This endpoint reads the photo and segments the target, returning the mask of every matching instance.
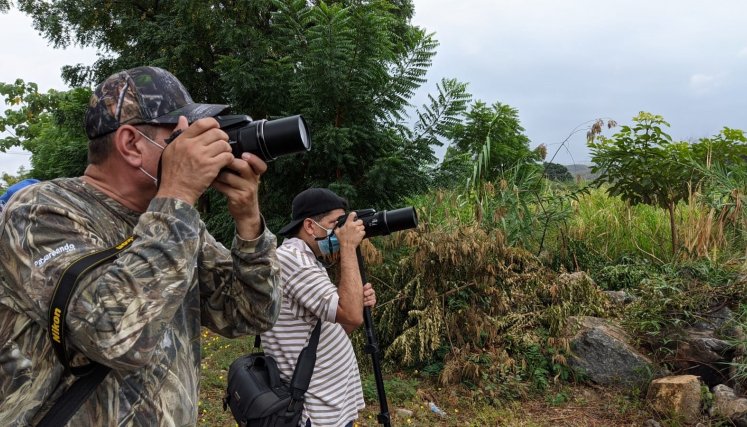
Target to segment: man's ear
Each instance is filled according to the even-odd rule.
[[[138,143],[142,137],[132,125],[122,125],[115,131],[114,138],[114,149],[124,161],[133,167],[141,167],[143,155],[141,149],[143,145]]]
[[[310,218],[307,218],[303,220],[301,228],[304,233],[309,236],[314,236],[314,225]]]

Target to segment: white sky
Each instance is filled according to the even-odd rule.
[[[50,89],[63,90],[67,88],[61,77],[62,66],[80,63],[91,64],[96,58],[95,51],[91,49],[72,48],[65,50],[55,50],[33,29],[31,19],[25,15],[15,10],[5,13],[0,13],[0,36],[5,41],[0,52],[0,82],[11,83],[19,78],[27,82],[37,83],[41,92],[46,92]],[[18,148],[14,148],[5,153],[0,153],[0,173],[6,173],[15,174],[20,166],[30,169],[29,154]],[[3,112],[7,107],[2,98],[0,102],[0,108]]]
[[[556,156],[555,162],[564,164],[589,162],[585,142],[586,123],[598,118],[613,118],[621,124],[629,124],[632,117],[642,110],[661,115],[672,125],[667,131],[674,139],[685,140],[715,135],[725,126],[746,130],[747,93],[747,3],[743,0],[717,0],[710,2],[687,0],[616,0],[415,0],[415,24],[435,33],[440,45],[427,83],[412,101],[419,107],[443,76],[466,82],[473,96],[490,104],[499,101],[518,109],[520,120],[533,145],[546,144],[551,157],[566,137],[577,127],[581,129]],[[53,50],[31,27],[30,19],[19,13],[0,14],[0,38],[6,41],[0,55],[0,81],[11,82],[17,78],[38,83],[42,91],[65,88],[59,75],[62,64],[92,63],[96,54],[89,49]],[[0,153],[0,172],[15,172],[20,164],[27,164],[27,155]]]

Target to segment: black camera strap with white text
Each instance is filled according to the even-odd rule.
[[[54,404],[36,427],[64,426],[84,402],[104,379],[110,371],[110,367],[94,362],[81,366],[71,366],[65,339],[65,320],[71,299],[81,276],[102,263],[110,261],[120,252],[132,244],[134,237],[129,237],[122,242],[110,248],[81,257],[66,268],[56,285],[50,304],[48,334],[52,343],[54,351],[67,372],[79,377]]]

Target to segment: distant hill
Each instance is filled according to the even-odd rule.
[[[599,174],[593,174],[591,171],[591,165],[581,164],[572,164],[570,165],[564,165],[568,170],[571,175],[575,178],[580,177],[585,180],[593,180]]]

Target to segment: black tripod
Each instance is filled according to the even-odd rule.
[[[377,418],[379,423],[387,427],[391,426],[383,379],[381,370],[380,359],[380,355],[370,307],[364,307],[363,313],[367,344],[364,349],[366,353],[371,355],[373,369],[376,383],[377,393],[380,405],[380,412]],[[367,281],[364,260],[359,246],[356,250],[359,268],[362,281],[364,285]]]

